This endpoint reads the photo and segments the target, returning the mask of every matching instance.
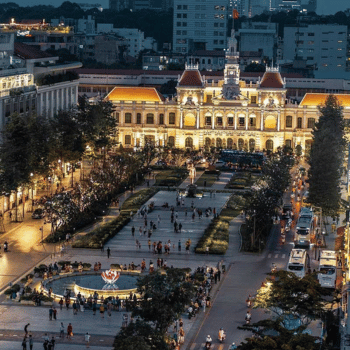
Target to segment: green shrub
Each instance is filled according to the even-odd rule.
[[[21,288],[19,284],[15,284],[9,288],[4,292],[6,295],[10,295],[14,293],[14,292],[16,293],[21,290],[19,289]]]
[[[85,248],[98,249],[117,234],[121,229],[131,221],[130,214],[131,212],[136,213],[138,209],[148,201],[158,190],[154,188],[147,188],[139,191],[135,193],[126,200],[123,204],[120,210],[120,214],[117,218],[90,232],[85,235],[80,237],[73,243],[72,248]]]

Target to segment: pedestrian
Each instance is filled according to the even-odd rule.
[[[206,249],[206,255],[209,255],[209,246],[207,246]]]
[[[59,304],[60,306],[60,310],[64,309],[63,308],[63,298],[60,298]]]
[[[101,247],[101,252],[104,252],[104,246],[101,242],[100,249]]]
[[[89,348],[90,344],[90,336],[88,332],[85,334],[86,349],[87,348]]]
[[[27,340],[25,335],[22,341],[22,349],[25,350],[27,349]]]
[[[220,269],[218,269],[217,276],[219,283],[220,281],[221,273]]]
[[[110,318],[112,315],[112,308],[113,306],[111,302],[110,301],[107,305],[107,313]]]
[[[67,338],[70,339],[71,339],[71,338],[73,335],[73,328],[70,322],[69,325],[67,327]]]
[[[63,322],[61,322],[60,329],[60,338],[64,338],[64,327]]]
[[[52,306],[50,306],[49,311],[49,320],[52,320],[53,314],[53,310]]]
[[[30,333],[28,341],[29,345],[29,350],[32,350],[33,348],[33,339],[31,334]]]
[[[53,335],[50,342],[51,344],[51,349],[54,350],[55,346],[55,340]]]
[[[27,324],[26,324],[24,328],[25,333],[26,337],[28,333],[28,326],[31,324],[29,323]]]
[[[48,342],[49,344],[48,340],[45,340],[43,344],[43,346],[44,350],[48,350]]]
[[[218,277],[218,273],[216,272],[214,275],[214,281],[216,285],[217,283]]]
[[[149,250],[151,249],[151,240],[149,238],[148,242]]]
[[[96,314],[97,305],[95,301],[93,304],[92,310],[93,308],[93,315],[97,315]]]
[[[179,229],[180,234],[182,229],[182,224],[180,222],[178,227]]]
[[[103,304],[102,303],[99,309],[101,318],[104,318],[104,315],[105,309]]]
[[[178,251],[181,251],[181,240],[179,240],[178,245]]]
[[[55,307],[53,307],[53,316],[54,320],[57,320],[57,311]]]
[[[110,256],[111,251],[109,247],[107,249],[107,258],[111,257]]]
[[[131,231],[132,232],[132,236],[134,236],[135,232],[135,228],[133,225]]]

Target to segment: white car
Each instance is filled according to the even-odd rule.
[[[217,161],[217,163],[216,161],[214,165],[216,168],[220,168],[224,166],[225,164],[225,162],[221,161]]]

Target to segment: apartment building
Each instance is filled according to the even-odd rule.
[[[177,53],[188,53],[197,50],[224,50],[227,46],[227,31],[228,9],[228,1],[224,0],[208,0],[204,1],[194,0],[187,1],[183,0],[174,0],[174,7],[173,36],[173,50]]]
[[[313,65],[315,70],[322,72],[333,72],[337,71],[340,72],[345,71],[347,59],[347,45],[348,31],[347,26],[337,25],[330,25],[310,25],[303,27],[284,27],[284,48],[283,57],[284,61],[292,61],[297,57],[306,60],[307,65]]]

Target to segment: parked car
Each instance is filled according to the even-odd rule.
[[[45,213],[43,209],[39,208],[35,209],[32,215],[32,218],[35,219],[42,219],[45,215]]]

